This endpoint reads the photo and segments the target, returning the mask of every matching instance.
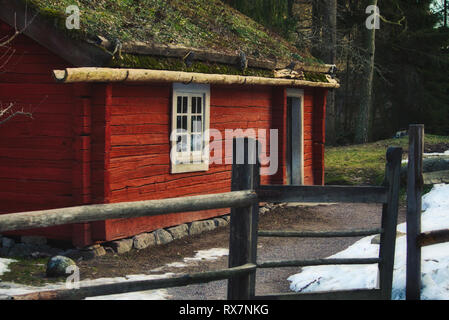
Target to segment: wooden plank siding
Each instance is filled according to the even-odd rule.
[[[73,138],[73,107],[76,102],[73,98],[74,87],[56,84],[51,75],[51,69],[71,66],[65,61],[25,36],[19,35],[11,44],[14,54],[0,74],[0,102],[4,105],[13,102],[17,107],[33,113],[33,118],[19,116],[0,126],[0,214],[13,212],[64,207],[75,205],[73,193],[74,189],[74,159],[82,156],[75,148],[84,144]],[[58,239],[72,239],[72,226],[62,226],[21,232],[19,234],[35,234]],[[0,37],[13,34],[14,30],[4,23],[0,22]],[[0,57],[7,49],[0,47]],[[82,166],[77,166],[77,170],[82,170]]]
[[[170,149],[171,85],[163,84],[134,85],[126,84],[113,84],[109,108],[110,112],[110,162],[108,171],[110,182],[110,197],[103,202],[117,202],[156,199],[230,191],[231,165],[226,163],[225,145],[223,141],[222,164],[211,164],[208,171],[177,174],[170,174]],[[269,129],[279,129],[279,166],[277,175],[261,177],[262,184],[282,184],[285,180],[285,146],[286,100],[285,88],[277,88],[254,86],[249,87],[216,85],[211,87],[210,128],[219,130],[224,140],[226,129],[255,129],[267,129],[267,147],[269,151]],[[315,159],[319,160],[319,166],[323,165],[321,148],[316,148],[317,155],[313,154],[315,145],[323,146],[323,135],[315,134],[323,131],[323,122],[320,118],[324,113],[325,96],[319,99],[313,98],[316,93],[313,89],[305,89],[305,184],[322,184],[323,169],[312,163]],[[185,213],[155,217],[114,220],[105,222],[106,240],[118,239],[138,233],[229,213],[229,208],[199,212]],[[321,103],[316,113],[313,105],[317,102]],[[102,130],[94,126],[94,132]],[[320,95],[326,91],[317,91]]]
[[[65,207],[93,203],[110,203],[168,198],[230,191],[231,164],[212,164],[208,171],[177,174],[170,174],[170,146],[172,85],[159,83],[143,84],[56,84],[51,75],[51,70],[72,67],[68,62],[22,34],[12,42],[16,51],[5,72],[0,74],[0,102],[14,101],[20,106],[33,108],[33,119],[18,117],[0,127],[0,213],[5,213]],[[269,129],[279,129],[279,166],[276,175],[261,177],[261,184],[284,184],[286,180],[286,87],[211,85],[210,128],[219,130],[224,138],[226,129],[267,129],[267,149],[269,153]],[[20,234],[36,234],[58,239],[71,240],[79,247],[97,241],[107,241],[161,228],[230,213],[228,208],[198,212],[175,214],[157,217],[125,219],[27,231]],[[325,89],[304,89],[304,164],[305,184],[323,184]],[[14,32],[10,27],[0,22],[0,36]],[[231,159],[229,154],[226,159],[223,147],[223,162]]]

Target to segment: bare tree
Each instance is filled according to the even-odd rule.
[[[362,99],[361,100],[356,128],[355,143],[366,143],[369,138],[372,106],[373,94],[374,61],[375,59],[375,44],[376,28],[372,27],[373,28],[365,28],[364,34],[365,48],[365,69],[363,75],[364,78],[362,82],[360,90]],[[377,0],[365,0],[366,7],[371,6],[377,6]]]
[[[325,0],[324,21],[324,29],[323,36],[325,44],[326,44],[324,48],[325,62],[336,66],[337,62],[337,0]],[[326,140],[329,144],[334,145],[336,141],[336,137],[335,92],[334,90],[330,90],[327,97],[326,112]]]
[[[17,20],[15,16],[14,30],[12,34],[0,35],[0,74],[7,72],[7,66],[11,61],[16,52],[16,50],[12,45],[14,41],[27,27],[34,19],[36,15],[32,17],[31,21],[27,21],[27,14],[25,14],[25,20],[22,28],[17,27]],[[0,100],[0,125],[18,116],[24,116],[32,118],[32,112],[25,110],[24,106],[21,106],[14,102],[4,102]]]

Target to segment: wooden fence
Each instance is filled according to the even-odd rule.
[[[407,235],[406,298],[408,300],[420,300],[421,294],[421,247],[445,242],[449,242],[449,229],[421,233],[421,221],[423,182],[423,161],[424,139],[424,125],[410,125],[409,130],[408,172],[407,179]]]
[[[220,208],[231,207],[229,258],[229,269],[190,274],[164,279],[136,281],[98,285],[74,289],[46,291],[14,296],[13,299],[73,299],[183,286],[220,280],[228,279],[228,300],[268,299],[391,299],[398,205],[400,171],[402,152],[402,148],[389,148],[387,152],[387,161],[384,187],[319,186],[260,186],[259,164],[250,164],[250,159],[255,159],[254,154],[258,149],[250,149],[254,144],[245,137],[245,160],[243,164],[234,163],[232,170],[232,183],[231,192],[227,193],[170,199],[112,204],[92,205],[50,210],[0,215],[0,232],[51,226],[70,223],[77,223],[110,219],[137,217]],[[382,219],[380,228],[363,230],[323,232],[269,231],[258,230],[259,202],[305,202],[382,203]],[[377,288],[314,293],[294,293],[257,296],[255,292],[256,274],[257,268],[299,267],[331,264],[342,265],[379,264],[379,280]],[[297,260],[257,262],[257,237],[355,237],[381,234],[379,258]],[[237,140],[233,140],[235,153]]]

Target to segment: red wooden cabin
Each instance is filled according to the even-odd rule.
[[[324,132],[326,91],[339,85],[328,76],[319,81],[304,80],[302,72],[327,73],[330,67],[301,65],[301,71],[289,70],[290,76],[286,78],[262,77],[250,84],[238,84],[236,75],[224,75],[227,84],[214,80],[195,79],[198,73],[172,70],[179,77],[191,77],[193,83],[185,84],[162,77],[136,81],[115,78],[101,73],[112,69],[101,69],[74,80],[67,75],[58,83],[53,76],[53,70],[66,70],[83,73],[83,67],[104,67],[114,57],[96,45],[71,38],[38,15],[10,45],[14,52],[0,76],[0,102],[4,105],[11,102],[17,107],[32,111],[33,118],[18,116],[0,126],[0,213],[6,213],[65,207],[86,204],[145,200],[230,191],[231,164],[174,165],[170,160],[172,129],[186,128],[189,141],[194,140],[195,126],[190,124],[193,119],[199,120],[201,134],[206,127],[219,130],[225,138],[225,129],[278,129],[279,148],[278,153],[279,164],[276,174],[262,177],[262,184],[304,183],[321,185],[324,181]],[[229,213],[228,209],[168,215],[156,217],[104,221],[20,232],[24,234],[44,235],[49,238],[72,241],[77,246],[127,237],[144,232]],[[15,33],[15,25],[27,14],[20,2],[2,0],[0,14],[0,38]],[[205,51],[198,50],[196,55],[206,63],[239,61],[237,55],[214,54],[209,62],[202,55]],[[186,53],[197,49],[169,50],[169,58],[182,60]],[[275,71],[272,65],[248,59],[248,67],[265,65]],[[151,57],[157,48],[153,45],[147,48]],[[0,55],[6,52],[7,48],[1,48]]]

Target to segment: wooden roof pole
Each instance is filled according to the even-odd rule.
[[[230,85],[234,84],[247,85],[257,85],[313,87],[334,88],[339,88],[338,82],[328,76],[327,78],[329,82],[316,82],[294,79],[289,79],[271,78],[247,76],[197,73],[159,70],[137,69],[101,68],[96,68],[86,67],[84,68],[68,68],[64,70],[54,70],[53,75],[57,82],[66,83],[93,82],[171,82],[192,83],[215,84],[225,84]]]

